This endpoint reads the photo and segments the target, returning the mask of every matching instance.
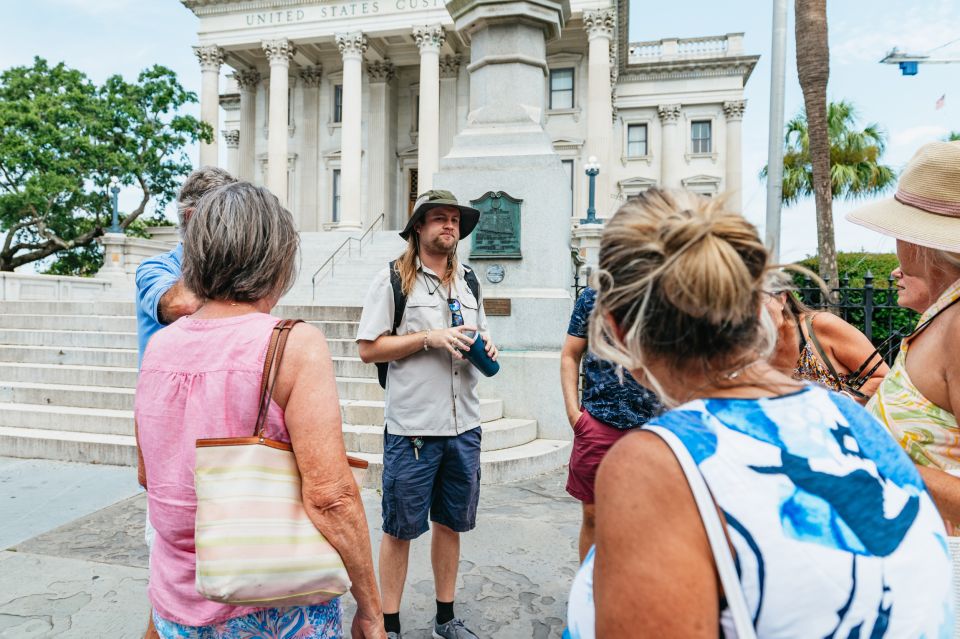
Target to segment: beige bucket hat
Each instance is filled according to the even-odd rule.
[[[883,234],[919,245],[951,252],[960,252],[960,141],[928,143],[919,149],[910,161],[900,177],[896,194],[891,198],[865,205],[847,214],[846,218],[850,221]]]

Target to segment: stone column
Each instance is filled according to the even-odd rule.
[[[214,138],[210,143],[200,142],[199,165],[204,166],[216,166],[218,162],[218,154],[217,137],[219,122],[219,77],[220,67],[223,61],[223,50],[215,45],[193,47],[201,67],[201,121],[212,126]]]
[[[395,136],[391,129],[390,122],[395,116],[391,107],[390,81],[395,77],[395,69],[393,63],[389,59],[368,64],[369,92],[370,104],[367,135],[368,143],[368,162],[367,166],[369,189],[367,189],[368,199],[366,226],[382,213],[391,214],[392,199],[388,199],[391,189],[392,164],[393,156],[389,153],[390,142]],[[384,228],[391,228],[393,220],[385,218]]]
[[[270,64],[268,131],[267,186],[284,206],[288,206],[287,197],[288,167],[288,136],[289,65],[294,53],[294,45],[287,39],[278,39],[263,42],[262,47]]]
[[[222,137],[226,144],[227,152],[227,171],[234,176],[238,176],[239,152],[239,145],[241,137],[241,133],[238,129],[222,130]]]
[[[681,105],[677,104],[659,105],[658,112],[661,122],[661,147],[660,152],[661,172],[659,186],[663,188],[681,188],[681,171],[680,160],[684,151],[683,150],[679,124]]]
[[[343,60],[341,146],[341,172],[340,227],[361,227],[362,222],[361,199],[362,146],[362,123],[361,119],[362,97],[362,69],[363,55],[367,47],[367,37],[360,32],[336,34],[336,40]]]
[[[742,119],[746,104],[745,100],[723,102],[723,108],[726,119],[726,148],[724,189],[728,194],[727,206],[735,212],[742,212]]]
[[[320,86],[322,75],[322,67],[318,65],[300,68],[299,77],[303,87],[303,116],[298,124],[301,142],[300,165],[297,169],[303,177],[298,181],[299,201],[299,231],[320,231],[319,168],[319,150]]]
[[[457,95],[458,79],[461,60],[460,55],[447,55],[439,60],[440,93],[439,104],[439,157],[445,156],[449,151],[457,131]]]
[[[587,156],[595,156],[601,164],[600,172],[596,180],[596,206],[598,216],[605,217],[610,214],[612,201],[610,196],[609,179],[611,164],[611,132],[612,128],[611,73],[610,47],[615,25],[615,15],[613,9],[583,11],[583,19],[589,42],[588,65],[587,118]]]
[[[413,34],[420,51],[419,115],[418,124],[418,188],[419,194],[432,189],[433,179],[439,168],[439,120],[440,84],[439,51],[445,39],[445,33],[441,25],[426,25],[414,27]]]
[[[261,77],[258,71],[250,69],[238,71],[233,75],[240,91],[239,133],[238,162],[235,175],[239,178],[250,181],[255,179],[256,102],[256,95]]]

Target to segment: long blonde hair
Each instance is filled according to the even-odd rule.
[[[416,278],[419,253],[419,237],[418,228],[414,228],[407,241],[407,245],[404,252],[395,262],[395,270],[399,275],[403,294],[408,297],[412,293]],[[456,245],[448,256],[446,273],[441,274],[441,285],[449,286],[458,268]]]
[[[740,215],[726,210],[721,198],[709,199],[687,192],[652,189],[623,205],[608,223],[602,238],[599,269],[593,282],[598,294],[590,326],[589,343],[598,356],[633,370],[641,370],[664,402],[672,402],[644,365],[651,356],[667,362],[680,373],[697,370],[716,380],[755,359],[771,353],[776,337],[772,320],[761,310],[764,278],[769,256],[754,227]],[[621,339],[613,323],[623,332]]]

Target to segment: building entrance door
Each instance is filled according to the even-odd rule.
[[[408,219],[412,215],[415,203],[418,196],[418,170],[412,167],[408,172],[408,182],[407,211]]]

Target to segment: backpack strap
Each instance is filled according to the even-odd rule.
[[[389,262],[389,275],[393,298],[394,308],[393,323],[390,335],[395,335],[400,323],[405,310],[407,299],[402,290],[402,284],[399,273],[396,267],[396,260]],[[385,389],[389,364],[389,362],[378,362],[376,365],[378,373],[378,380],[381,387]]]
[[[476,299],[479,305],[481,301],[480,284],[474,270],[466,264],[463,265],[465,272],[464,278],[468,287]]]

